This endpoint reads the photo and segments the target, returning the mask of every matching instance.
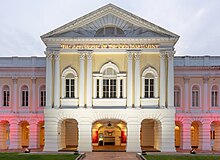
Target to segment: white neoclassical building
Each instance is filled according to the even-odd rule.
[[[130,152],[135,152],[143,150],[157,150],[163,152],[173,152],[180,149],[187,150],[194,148],[202,150],[220,150],[220,110],[219,105],[220,93],[220,57],[200,56],[194,56],[174,57],[175,52],[174,47],[180,36],[147,21],[112,4],[109,4],[41,36],[42,40],[46,46],[45,57],[26,57],[22,58],[16,57],[0,58],[0,127],[2,131],[0,135],[0,149],[19,149],[23,147],[41,148],[45,151],[72,150],[86,151],[109,150],[118,150]]]
[[[46,87],[47,97],[46,106],[44,111],[45,125],[45,151],[56,150],[77,144],[80,151],[91,151],[99,145],[114,144],[117,146],[124,146],[126,151],[140,151],[142,146],[151,146],[161,151],[175,151],[174,138],[175,117],[174,98],[174,46],[177,41],[179,36],[147,21],[111,4],[109,4],[76,20],[73,21],[46,34],[41,37],[46,46]],[[75,126],[75,137],[75,142],[71,144],[67,135],[74,130],[69,128]]]

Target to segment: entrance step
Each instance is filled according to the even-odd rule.
[[[138,160],[136,156],[136,153],[120,152],[89,152],[91,153],[86,153],[86,157],[82,160]]]

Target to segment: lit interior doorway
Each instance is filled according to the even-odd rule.
[[[175,122],[175,146],[177,150],[181,148],[182,148],[182,123],[178,122]]]
[[[44,134],[45,130],[44,129],[44,122],[39,122],[38,125],[38,146],[42,149],[44,146],[45,141]]]
[[[201,138],[200,137],[202,132],[201,131],[201,123],[196,121],[194,121],[193,123],[192,121],[191,128],[191,147],[195,149],[199,148],[201,143],[200,140]]]
[[[29,146],[29,123],[27,121],[23,121],[19,123],[19,128],[20,140],[20,144],[22,148],[28,148]]]
[[[127,129],[126,124],[124,121],[118,120],[101,120],[94,122],[92,128],[92,139],[93,151],[124,151],[126,150],[127,136]]]
[[[220,150],[220,123],[219,121],[215,121],[211,123],[210,137],[210,141],[212,149],[212,150],[216,151]]]
[[[161,134],[161,123],[159,121],[152,119],[144,119],[141,124],[140,135],[141,148],[142,150],[151,151],[158,151],[160,150]]]
[[[10,141],[10,137],[9,139],[10,132],[9,127],[10,129],[9,124],[9,122],[7,121],[1,121],[0,124],[0,149],[8,149],[9,147]]]
[[[77,150],[78,144],[78,122],[74,119],[67,119],[63,121],[62,121],[61,125],[61,129],[59,134],[61,139],[61,146],[62,150]]]

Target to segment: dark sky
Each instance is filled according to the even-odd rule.
[[[112,3],[122,8],[170,31],[180,35],[180,39],[176,45],[176,55],[220,55],[220,0],[152,0],[73,0],[5,0],[1,2],[0,13],[0,56],[44,56],[45,47],[40,38],[41,35],[84,15],[92,11],[109,3]]]

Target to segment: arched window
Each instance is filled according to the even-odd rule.
[[[124,73],[120,73],[118,67],[114,64],[111,62],[109,62],[102,66],[100,73],[97,73],[93,74],[94,82],[94,88],[93,97],[96,98],[125,98],[126,96],[126,74]]]
[[[174,106],[176,107],[180,107],[181,96],[180,87],[179,86],[175,86],[174,89]]]
[[[8,107],[9,106],[10,98],[10,90],[8,85],[5,85],[3,88],[3,106]]]
[[[108,68],[104,70],[103,73],[103,98],[116,98],[116,79],[117,77],[116,72],[115,70],[111,68]]]
[[[200,94],[200,90],[198,85],[194,85],[192,88],[192,107],[199,107],[200,103],[199,105]]]
[[[97,37],[125,37],[125,34],[123,30],[115,26],[106,26],[97,30],[94,36]]]
[[[77,83],[78,83],[77,81],[78,79],[76,71],[73,68],[69,67],[63,71],[62,78],[62,98],[77,98]]]
[[[211,106],[214,107],[218,107],[218,87],[219,86],[216,85],[212,86],[211,97]]]
[[[157,98],[158,96],[158,75],[156,71],[156,70],[151,67],[149,67],[143,71],[142,76],[142,98]]]
[[[28,87],[25,85],[21,87],[21,96],[22,94],[21,105],[23,107],[27,107],[29,105],[28,98],[29,100],[29,96]]]
[[[40,107],[45,107],[46,105],[46,90],[45,85],[44,85],[40,87],[40,90],[39,95],[40,93],[39,97],[40,97],[39,101]]]

